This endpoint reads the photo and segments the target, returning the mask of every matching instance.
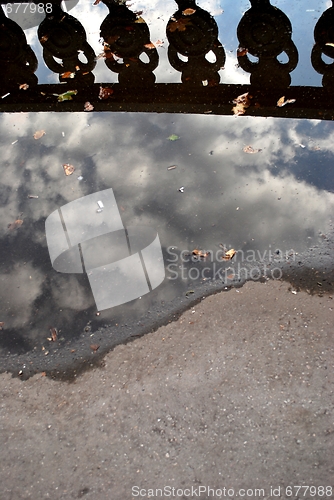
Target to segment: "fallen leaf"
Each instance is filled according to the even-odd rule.
[[[203,258],[204,259],[210,255],[210,252],[202,251],[203,250],[194,249],[192,252],[192,254],[199,257],[199,258]]]
[[[100,345],[96,344],[92,344],[91,346],[90,344],[90,349],[94,352],[95,352],[99,349]]]
[[[55,328],[50,328],[51,337],[48,337],[48,340],[54,342],[58,341],[57,340],[57,329]]]
[[[185,31],[187,25],[191,24],[191,22],[190,18],[181,18],[178,20],[173,21],[168,25],[167,29],[171,32],[180,31]]]
[[[245,114],[246,109],[250,106],[251,102],[252,96],[250,96],[248,92],[239,96],[235,99],[234,98],[233,102],[235,105],[232,109],[233,113],[237,116]]]
[[[180,137],[174,134],[172,134],[167,138],[171,141],[175,141],[179,139]]]
[[[23,224],[23,220],[18,219],[13,222],[14,223],[8,224],[8,228],[11,232],[12,231],[18,228]]]
[[[69,164],[63,164],[64,171],[66,176],[72,175],[75,170],[75,167],[73,165]]]
[[[222,260],[232,260],[232,259],[236,253],[237,252],[233,249],[229,249],[231,250],[226,251],[225,247],[221,244],[220,245],[224,250],[225,254],[222,258]]]
[[[248,49],[247,48],[239,47],[237,50],[237,57],[241,57],[245,56],[248,52]]]
[[[183,12],[182,10],[182,14],[187,16],[190,15],[194,14],[196,11],[197,10],[190,8],[185,9]]]
[[[100,86],[99,96],[99,99],[104,100],[108,99],[112,94],[113,96],[114,91],[112,88],[108,87],[104,87]]]
[[[244,152],[250,154],[254,154],[262,151],[262,149],[254,149],[252,146],[248,145],[249,146],[245,146],[243,149]]]
[[[66,71],[68,72],[65,72],[60,75],[61,77],[61,78],[65,79],[66,78],[71,78],[71,79],[75,77],[75,73],[70,71]]]
[[[29,85],[25,83],[26,84],[21,84],[19,87],[20,90],[27,90],[29,87]]]
[[[280,107],[282,107],[286,105],[287,104],[291,104],[296,102],[296,99],[287,99],[285,102],[285,96],[282,96],[277,102],[277,106]]]
[[[57,95],[58,97],[58,102],[61,102],[71,100],[74,98],[72,96],[77,94],[79,92],[76,90],[70,90],[62,94]]]
[[[39,139],[47,133],[43,130],[39,130],[35,132],[33,137],[34,137],[35,140],[38,140]]]
[[[87,102],[89,101],[85,102],[84,107],[84,111],[92,111],[94,110],[94,106],[89,102]]]
[[[3,328],[5,324],[4,322],[0,322],[0,330],[3,330]]]

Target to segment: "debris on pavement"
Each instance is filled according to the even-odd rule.
[[[72,175],[75,170],[75,167],[73,165],[69,164],[63,164],[64,171],[66,176]]]

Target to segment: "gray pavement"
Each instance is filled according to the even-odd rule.
[[[176,321],[126,345],[119,345],[105,357],[103,367],[93,369],[77,377],[74,383],[55,381],[41,374],[23,381],[8,374],[0,374],[0,441],[1,445],[0,500],[85,498],[94,500],[144,498],[331,498],[334,463],[333,391],[334,387],[333,364],[333,298],[330,294],[314,295],[294,290],[286,282],[270,281],[263,283],[247,283],[243,287],[209,297],[186,312]],[[297,491],[299,485],[314,487]]]

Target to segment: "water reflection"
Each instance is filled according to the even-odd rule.
[[[236,250],[260,252],[301,252],[318,241],[319,231],[325,232],[334,202],[332,174],[333,132],[331,123],[311,120],[288,120],[267,118],[139,114],[67,114],[31,113],[16,115],[4,114],[0,116],[2,171],[0,221],[0,281],[1,320],[5,323],[0,339],[5,354],[11,348],[29,349],[43,345],[51,327],[59,328],[59,339],[68,340],[79,335],[90,320],[96,325],[118,325],[138,320],[149,309],[182,297],[199,282],[210,282],[214,264],[225,270],[232,264],[219,259],[186,263],[184,272],[178,255],[182,251],[191,253],[194,248],[218,251],[221,243]],[[166,279],[155,289],[159,280],[150,275],[153,291],[139,298],[146,291],[134,290],[135,299],[128,303],[108,309],[96,318],[97,307],[93,297],[108,285],[83,274],[61,274],[52,268],[45,231],[45,221],[51,214],[88,195],[112,189],[115,196],[123,228],[148,226],[154,235],[158,233],[165,259]],[[109,264],[114,259],[101,263],[106,256],[94,254],[94,249],[88,248],[82,250],[95,265]],[[132,275],[143,261],[139,259],[135,266],[131,262],[122,272]],[[65,176],[63,163],[71,163],[75,169],[72,175]],[[142,250],[154,240],[150,240],[131,250],[131,255]],[[189,271],[193,267],[210,269],[203,274]],[[250,154],[244,151],[246,145],[262,151]],[[33,133],[44,129],[45,135],[36,140]],[[232,265],[242,264],[240,252]],[[22,225],[12,228],[15,220],[23,220]],[[96,212],[98,205],[94,203],[94,216],[105,216]],[[82,231],[75,222],[74,231]],[[223,284],[224,276],[215,279]],[[83,241],[80,233],[75,242]],[[119,290],[122,294],[122,282],[120,277]]]

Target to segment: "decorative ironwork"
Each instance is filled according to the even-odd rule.
[[[252,85],[256,87],[283,88],[288,87],[292,81],[289,73],[295,69],[298,63],[298,52],[291,38],[292,32],[292,26],[287,16],[280,10],[270,4],[270,0],[250,0],[251,4],[251,8],[246,12],[241,20],[237,29],[237,34],[239,41],[239,53],[238,62],[243,69],[251,74],[250,81]],[[280,63],[277,58],[282,53],[286,54],[288,58],[288,63]],[[248,53],[258,58],[258,62],[252,62],[249,58]]]
[[[13,21],[7,18],[0,6],[0,64],[1,68],[0,77],[0,92],[5,93],[20,89],[25,90],[29,87],[33,87],[37,85],[37,78],[34,74],[37,68],[37,59],[32,49],[27,43],[26,37],[22,29]]]
[[[38,37],[40,42],[43,47],[43,57],[46,64],[51,71],[59,74],[59,80],[62,82],[70,81],[75,78],[76,85],[91,85],[94,81],[94,76],[91,72],[94,68],[96,64],[94,51],[87,42],[85,30],[79,21],[75,18],[62,10],[60,4],[62,0],[58,0],[58,4],[52,4],[52,8],[46,9],[46,16],[38,28]],[[82,62],[79,57],[81,52],[88,62]],[[61,59],[61,63],[57,62],[56,58]]]
[[[142,86],[146,86],[155,82],[155,77],[153,70],[158,66],[159,60],[158,54],[156,49],[150,41],[150,33],[147,25],[143,18],[131,11],[128,7],[113,0],[103,0],[109,9],[109,13],[101,25],[100,30],[101,37],[104,41],[105,59],[105,63],[110,70],[119,74],[119,81],[122,85],[135,87]],[[142,54],[146,54],[148,62],[141,59]]]
[[[197,6],[195,0],[181,0],[177,1],[179,6],[178,10],[170,19],[167,25],[166,32],[169,43],[168,52],[169,63],[178,71],[182,73],[181,79],[183,83],[203,86],[203,82],[210,86],[219,84],[220,78],[218,71],[224,67],[226,57],[224,49],[218,38],[218,28],[214,19],[208,12]],[[206,57],[210,52],[214,54],[215,62],[210,62]],[[187,61],[182,60],[180,55],[185,56]]]
[[[38,36],[43,49],[43,57],[48,67],[58,75],[61,84],[38,84],[36,76],[37,58],[27,42],[24,32],[13,20],[7,18],[0,6],[0,111],[80,111],[93,109],[97,111],[142,111],[231,114],[234,100],[240,95],[249,92],[250,98],[247,115],[304,117],[334,120],[334,103],[327,89],[331,87],[334,77],[334,62],[326,63],[322,57],[334,58],[334,5],[325,11],[317,23],[314,31],[315,45],[312,52],[312,64],[316,71],[323,75],[323,87],[290,87],[290,73],[298,64],[298,52],[291,38],[292,32],[291,23],[284,13],[271,5],[269,0],[250,0],[251,7],[242,18],[237,29],[239,41],[238,64],[250,74],[250,85],[220,84],[219,70],[225,65],[225,51],[218,37],[218,29],[215,19],[205,10],[197,6],[196,0],[175,0],[179,8],[167,23],[168,55],[171,66],[181,73],[182,84],[170,83],[155,83],[154,71],[159,64],[158,51],[150,41],[149,28],[141,15],[130,10],[122,0],[100,0],[110,9],[99,30],[104,44],[105,63],[110,70],[118,74],[119,83],[112,84],[94,83],[95,53],[87,41],[85,29],[79,21],[61,9],[61,0],[29,0],[30,4],[44,5],[45,17],[38,29]],[[278,108],[277,101],[284,96],[295,104]],[[70,101],[59,102],[56,96],[69,91]],[[278,59],[285,52],[289,62],[281,63]],[[258,57],[257,63],[252,61],[251,57]],[[214,62],[207,56],[212,53]]]
[[[314,32],[315,45],[314,45],[311,56],[312,65],[317,72],[323,75],[322,83],[325,88],[332,88],[334,85],[334,62],[327,63],[323,60],[323,56],[326,56],[331,59],[334,59],[334,1],[332,0],[332,6],[324,12],[318,21],[315,27]]]

